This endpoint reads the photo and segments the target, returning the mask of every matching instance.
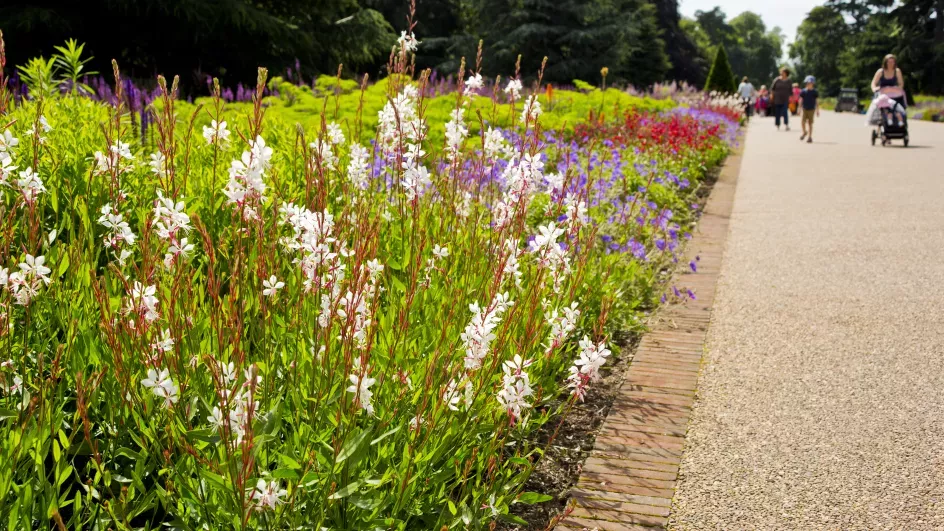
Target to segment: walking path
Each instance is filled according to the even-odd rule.
[[[669,523],[675,529],[908,529],[944,529],[944,125],[911,121],[911,147],[872,147],[861,116],[826,112],[816,123],[816,144],[799,143],[798,123],[791,132],[777,132],[769,120],[755,119],[749,130],[708,337],[708,345]]]

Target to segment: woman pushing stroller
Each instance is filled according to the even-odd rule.
[[[904,82],[902,71],[897,67],[895,55],[889,54],[883,58],[882,66],[873,77],[871,87],[875,96],[867,113],[869,119],[868,124],[877,126],[872,133],[872,140],[873,146],[879,138],[883,146],[893,139],[902,139],[906,147],[909,141],[906,114],[907,102],[903,88]]]

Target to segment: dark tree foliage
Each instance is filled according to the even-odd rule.
[[[868,95],[870,82],[885,55],[891,52],[897,56],[909,96],[919,93],[944,94],[944,0],[829,0],[824,6],[813,9],[798,29],[797,40],[790,52],[803,73],[811,73],[834,90],[839,85],[858,88],[863,95]]]
[[[717,47],[718,48],[710,71],[705,86],[705,90],[710,91],[715,91],[723,93],[735,93],[737,89],[735,77],[730,65],[727,54],[723,45]]]
[[[527,79],[534,79],[545,56],[548,60],[543,80],[554,83],[571,83],[574,78],[592,82],[599,80],[601,67],[609,67],[609,81],[645,86],[664,79],[670,66],[656,18],[654,6],[642,0],[614,0],[591,2],[579,0],[523,0],[505,17],[478,20],[482,23],[475,36],[484,40],[487,46],[486,73],[507,75],[513,72],[517,57],[521,55],[521,74]],[[502,0],[484,0],[483,5],[493,6]]]
[[[666,50],[671,66],[668,76],[672,80],[685,81],[699,86],[705,81],[709,65],[707,60],[699,50],[694,40],[681,28],[681,18],[678,11],[678,0],[652,0],[656,8],[657,21],[662,33],[663,40],[667,43]]]
[[[295,65],[296,58],[308,74],[335,71],[340,62],[356,70],[376,64],[378,59],[386,54],[396,40],[392,27],[378,12],[361,8],[355,0],[8,0],[0,3],[0,25],[6,36],[10,63],[22,64],[31,56],[52,53],[52,47],[70,38],[87,43],[86,51],[97,58],[91,68],[105,72],[110,71],[109,61],[114,57],[131,76],[150,77],[157,73],[180,74],[184,83],[202,85],[206,75],[220,76],[226,83],[253,82],[257,66],[266,65],[278,73]]]
[[[808,75],[814,75],[817,79],[817,87],[822,94],[835,94],[841,86],[841,74],[839,66],[839,58],[852,34],[841,13],[833,8],[825,6],[818,6],[813,8],[798,28],[796,40],[791,46],[790,55],[794,62],[798,80]]]
[[[895,43],[893,35],[893,25],[887,17],[878,17],[874,16],[869,18],[861,30],[854,38],[847,41],[847,46],[840,55],[840,69],[842,74],[841,79],[843,86],[859,89],[861,95],[869,95],[871,81],[876,71],[881,65],[882,58],[893,50]]]
[[[728,22],[725,13],[717,7],[709,11],[696,11],[695,18],[699,33],[707,36],[713,58],[717,46],[725,47],[733,72],[739,77],[746,76],[755,83],[764,83],[775,75],[782,51],[782,36],[778,27],[768,31],[760,16],[752,12],[743,12]]]

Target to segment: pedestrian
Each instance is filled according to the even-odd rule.
[[[802,103],[802,112],[801,125],[803,133],[800,138],[802,142],[805,138],[808,144],[812,142],[814,115],[818,117],[820,112],[818,98],[818,92],[815,88],[815,76],[809,75],[804,79],[805,88],[800,93],[800,99]]]
[[[888,54],[883,59],[881,68],[877,70],[873,78],[871,87],[873,92],[884,94],[894,100],[904,108],[908,108],[903,88],[904,84],[904,78],[901,70],[897,65],[896,57],[892,54]]]
[[[779,77],[773,80],[770,89],[772,95],[775,114],[775,125],[779,131],[782,116],[786,131],[789,131],[789,114],[788,107],[793,88],[792,83],[789,78],[789,70],[786,68],[781,68]]]
[[[744,102],[744,113],[749,119],[751,116],[751,103],[757,93],[750,81],[749,82],[746,75],[741,79],[741,83],[738,87],[738,93],[741,97],[741,101]]]
[[[756,91],[753,85],[749,81],[749,77],[744,76],[741,83],[738,87],[737,91],[745,105],[745,113],[748,118],[751,116],[752,105],[752,101],[755,97]]]

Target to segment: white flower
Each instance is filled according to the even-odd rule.
[[[276,295],[284,286],[284,282],[279,281],[275,275],[271,275],[269,279],[263,281],[264,286],[263,295],[267,297],[272,297]]]
[[[503,153],[508,149],[507,143],[504,138],[501,131],[490,127],[486,133],[484,143],[484,150],[487,157],[494,158]]]
[[[233,361],[221,366],[221,373],[223,378],[226,385],[231,385],[236,379],[237,375]]]
[[[215,145],[221,148],[225,149],[228,145],[230,135],[230,131],[228,130],[226,121],[217,122],[216,120],[212,120],[211,125],[203,127],[202,134],[208,144]]]
[[[11,176],[13,176],[17,166],[12,164],[12,158],[8,156],[3,156],[7,153],[0,152],[0,185],[9,186],[9,180]]]
[[[578,197],[571,193],[567,193],[564,199],[564,205],[567,218],[567,222],[570,226],[572,230],[576,230],[590,222],[586,202],[582,200]]]
[[[350,146],[349,160],[347,172],[347,176],[349,181],[355,188],[362,189],[368,188],[370,171],[369,162],[369,154],[368,150],[358,143],[355,143]]]
[[[159,372],[152,368],[147,371],[148,378],[142,380],[141,383],[144,387],[149,389],[157,396],[164,399],[164,406],[169,407],[177,402],[179,398],[179,391],[177,386],[171,378],[168,369],[164,369]]]
[[[458,411],[459,409],[458,405],[462,397],[458,389],[457,384],[454,379],[451,379],[447,386],[443,396],[443,398],[450,410],[454,411]]]
[[[48,285],[51,281],[48,276],[51,272],[51,269],[45,266],[45,256],[34,256],[27,254],[23,263],[19,264],[19,267],[25,276],[32,278],[36,278]]]
[[[496,398],[513,420],[520,418],[523,410],[530,407],[526,399],[533,394],[533,393],[527,373],[523,372],[516,374],[509,374],[507,371],[503,377],[503,387],[497,394]]]
[[[606,358],[612,353],[605,346],[605,341],[595,344],[586,335],[579,343],[580,350],[579,357],[569,369],[568,386],[573,389],[572,393],[582,402],[589,384],[596,381],[600,378],[599,370],[606,362]]]
[[[509,94],[512,99],[516,100],[520,99],[520,93],[523,88],[522,82],[518,79],[512,79],[508,81],[508,82],[504,90],[506,94]]]
[[[46,191],[46,189],[38,174],[34,172],[33,168],[29,167],[19,173],[19,178],[16,183],[24,197],[28,205],[34,203],[39,194]]]
[[[217,429],[223,429],[225,421],[224,417],[219,407],[214,406],[210,414],[207,418],[208,422],[212,425]]]
[[[401,35],[398,39],[398,44],[400,45],[401,49],[407,52],[415,52],[418,46],[422,42],[417,40],[412,32],[408,34],[406,31],[401,31]]]
[[[13,149],[19,144],[19,139],[13,136],[10,130],[6,129],[0,137],[0,152],[11,153]]]
[[[164,329],[159,340],[152,343],[150,346],[160,354],[166,354],[172,350],[175,342],[168,329]]]
[[[177,258],[188,259],[195,246],[188,242],[188,238],[184,237],[178,242],[172,241],[164,258],[164,263],[166,267],[170,268]]]
[[[131,291],[130,298],[126,307],[126,312],[130,313],[134,313],[142,317],[149,323],[155,321],[159,316],[157,308],[159,302],[156,296],[156,286],[144,286],[139,282],[135,281]]]
[[[327,125],[327,136],[330,143],[334,145],[338,145],[344,143],[345,137],[342,129],[337,123],[333,122],[329,122]]]
[[[449,251],[448,247],[441,246],[437,244],[434,248],[432,252],[436,259],[443,259],[449,256]]]
[[[274,480],[267,482],[263,479],[259,479],[253,492],[251,493],[250,497],[257,505],[259,510],[267,509],[274,509],[282,502],[282,498],[288,493],[278,482]]]
[[[522,111],[521,121],[524,123],[530,122],[534,122],[542,112],[541,104],[540,103],[535,95],[531,95],[527,99]]]
[[[160,178],[165,178],[167,175],[167,166],[165,156],[160,152],[156,152],[150,155],[150,160],[149,165],[152,173],[156,175]]]
[[[471,370],[478,369],[489,352],[491,343],[496,338],[494,331],[500,323],[501,317],[508,308],[513,304],[506,293],[496,295],[496,296],[489,308],[482,310],[477,303],[470,304],[469,308],[473,315],[465,330],[461,335],[465,352],[465,367]]]
[[[377,380],[367,377],[365,372],[362,376],[353,374],[349,375],[349,379],[352,385],[347,388],[347,392],[355,393],[355,399],[363,410],[367,411],[367,414],[372,416],[374,412],[372,401],[373,394],[370,388]]]
[[[243,209],[243,217],[248,220],[255,219],[257,215],[255,207],[265,200],[266,185],[264,181],[265,173],[270,168],[273,151],[271,147],[266,147],[264,139],[258,135],[255,140],[249,143],[250,150],[243,152],[240,159],[232,161],[229,173],[229,180],[224,190],[224,194],[228,199],[228,204],[233,204]]]
[[[530,245],[533,252],[537,252],[551,248],[553,246],[557,246],[557,239],[564,234],[564,230],[556,226],[555,222],[552,222],[547,225],[538,226],[539,234],[536,234]]]
[[[466,93],[474,93],[481,89],[484,85],[484,80],[480,73],[476,73],[469,76],[465,83]]]

